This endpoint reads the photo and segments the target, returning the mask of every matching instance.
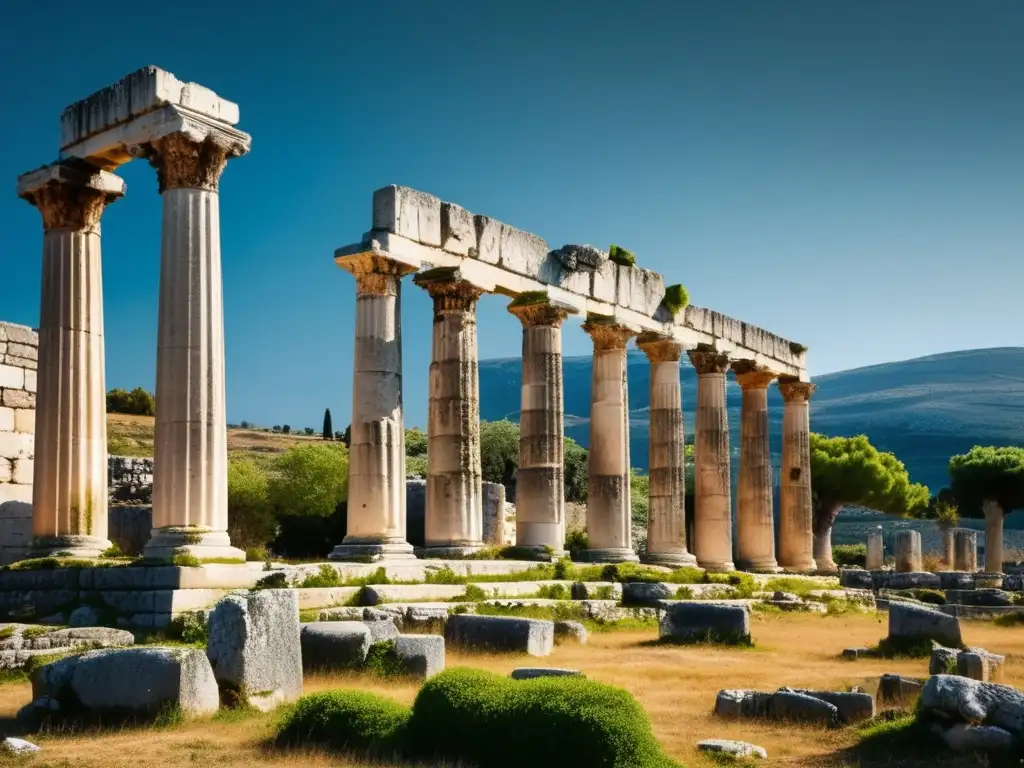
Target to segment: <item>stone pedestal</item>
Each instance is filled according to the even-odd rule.
[[[866,556],[866,566],[867,570],[882,570],[884,563],[884,552],[883,535],[881,531],[873,531],[867,535]]]
[[[942,562],[948,568],[952,569],[955,557],[954,530],[952,526],[947,524],[938,524],[942,550]]]
[[[583,326],[594,342],[588,473],[587,533],[588,549],[584,556],[588,561],[618,562],[639,561],[632,547],[626,347],[635,330],[605,318],[590,318]]]
[[[974,573],[978,570],[977,555],[977,532],[967,529],[954,529],[954,558],[953,567],[955,571]]]
[[[922,553],[920,532],[912,530],[902,530],[895,533],[895,571],[900,572],[920,572],[922,568]]]
[[[429,374],[428,435],[428,461],[425,529],[425,550],[434,557],[459,557],[468,555],[483,548],[482,484],[476,306],[483,291],[462,278],[457,268],[440,268],[416,275],[414,282],[428,291],[434,303],[432,358]]]
[[[1004,509],[997,503],[987,499],[983,504],[983,511],[986,523],[985,550],[985,572],[990,573],[1003,573],[1003,543]]]
[[[568,307],[548,300],[536,301],[514,300],[507,309],[521,321],[523,328],[520,433],[520,462],[516,477],[516,545],[520,547],[549,548],[559,555],[564,551],[565,531],[563,370],[562,363],[562,323],[572,310]]]
[[[731,491],[729,430],[725,391],[725,373],[729,365],[727,356],[723,353],[710,350],[692,350],[687,354],[698,375],[698,385],[695,436],[695,539],[693,547],[699,566],[711,571],[730,571],[734,569],[732,557]]]
[[[778,553],[779,565],[785,570],[798,572],[818,570],[833,571],[837,569],[831,555],[831,523],[820,532],[815,530],[811,482],[810,453],[809,400],[815,389],[815,385],[790,379],[780,379],[777,386],[784,400],[782,468],[780,483],[780,531]]]
[[[775,542],[771,456],[767,396],[767,388],[776,375],[748,361],[735,361],[732,367],[742,391],[741,440],[737,514],[737,565],[741,570],[760,572],[776,572],[781,571],[775,557]]]
[[[100,223],[105,206],[124,195],[124,182],[117,176],[80,163],[66,161],[19,177],[18,194],[41,210],[44,233],[38,360],[38,381],[33,489],[33,555],[67,552],[77,556],[95,557],[111,546],[107,529],[107,473],[106,406]]]
[[[506,493],[505,486],[500,483],[482,482],[482,497],[483,517],[482,536],[484,544],[488,546],[502,546],[506,544],[505,537],[506,507]]]
[[[227,531],[227,464],[224,337],[218,182],[227,160],[248,151],[248,136],[231,129],[198,140],[190,133],[172,133],[149,146],[151,164],[156,168],[163,205],[158,333],[152,536],[144,549],[144,557],[165,558],[184,553],[203,559],[244,559],[244,552],[231,546]]]
[[[644,562],[672,567],[695,566],[696,558],[688,552],[686,538],[684,431],[679,367],[681,345],[670,338],[646,332],[638,338],[638,345],[650,360],[650,482],[647,550],[643,558]]]
[[[376,251],[336,258],[338,265],[353,274],[357,283],[352,417],[350,449],[347,534],[341,545],[336,546],[329,557],[336,560],[357,559],[413,558],[413,548],[406,540],[405,477],[405,447],[402,382],[401,278],[417,270],[417,266]]]

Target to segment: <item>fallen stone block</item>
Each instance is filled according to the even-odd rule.
[[[889,574],[884,585],[886,588],[898,590],[902,589],[925,588],[940,588],[941,584],[938,575],[928,572],[909,571],[911,572],[899,572]]]
[[[264,711],[301,697],[303,668],[297,591],[289,589],[255,591],[242,595],[230,595],[218,603],[209,616],[207,654],[220,687],[241,702]]]
[[[956,617],[923,606],[893,602],[889,606],[888,634],[889,639],[908,640],[931,640],[947,646],[962,646],[962,639],[959,621]]]
[[[765,718],[769,715],[772,693],[746,690],[722,690],[717,693],[714,709],[714,715],[721,717],[731,719]]]
[[[870,694],[859,692],[839,692],[786,688],[782,688],[779,692],[793,692],[809,696],[823,701],[835,707],[838,712],[839,719],[842,723],[851,724],[872,718],[875,714],[875,700]]]
[[[394,621],[390,618],[386,619],[363,620],[369,630],[371,635],[371,644],[375,643],[391,641],[398,637],[400,632]]]
[[[584,677],[583,673],[577,670],[553,668],[526,667],[528,668],[517,668],[512,671],[510,678],[517,680],[525,680],[546,677],[564,677],[568,676],[579,677]]]
[[[860,658],[870,657],[872,653],[871,649],[862,647],[860,648],[852,648],[844,649],[841,653],[841,658],[848,660],[856,660]]]
[[[396,654],[404,663],[409,674],[418,677],[425,679],[445,670],[445,641],[443,637],[435,635],[400,635],[394,639],[394,649]]]
[[[872,572],[860,569],[844,568],[839,570],[840,586],[861,589],[873,589],[874,584],[872,576]]]
[[[779,691],[771,696],[769,711],[771,717],[787,721],[822,724],[833,727],[839,724],[840,720],[838,708],[834,705],[817,697],[793,691]]]
[[[660,622],[659,629],[659,636],[662,641],[683,643],[707,641],[734,644],[747,644],[751,643],[750,632],[750,609],[746,606],[691,602],[677,602],[668,606]]]
[[[332,621],[330,622],[315,622],[302,625],[300,639],[303,668],[307,671],[356,668],[365,662],[372,640],[371,632],[365,623],[352,621]]]
[[[570,643],[587,644],[589,637],[586,627],[580,622],[568,620],[554,621],[555,643],[558,644]]]
[[[696,749],[700,752],[728,755],[737,759],[745,759],[752,758],[767,759],[768,755],[764,748],[747,742],[732,740],[709,739],[698,742]]]
[[[989,607],[999,607],[1010,606],[1014,604],[1013,595],[1001,589],[982,588],[984,589],[949,590],[946,595],[948,604]]]
[[[405,611],[405,631],[429,634],[443,634],[449,614],[447,608],[433,608],[410,606]]]
[[[554,640],[554,626],[552,621],[507,617],[463,615],[449,616],[445,629],[445,640],[450,646],[476,650],[524,652],[534,656],[547,656],[552,652]]]
[[[969,590],[974,588],[974,577],[972,573],[953,571],[941,572],[936,574],[939,579],[941,589],[946,590]]]
[[[885,704],[895,706],[901,706],[909,704],[919,696],[924,685],[924,680],[906,677],[895,674],[885,674],[880,677],[876,699],[879,704]]]

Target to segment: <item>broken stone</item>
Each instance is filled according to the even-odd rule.
[[[714,711],[715,716],[733,719],[762,718],[768,716],[772,695],[771,693],[745,690],[722,690],[717,693]]]
[[[674,592],[667,584],[659,583],[635,582],[622,584],[622,604],[627,605],[657,605],[663,600],[670,599],[674,596]]]
[[[892,602],[889,607],[888,636],[893,639],[922,640],[932,640],[947,646],[962,646],[962,639],[959,621],[956,617],[922,606],[899,602]]]
[[[924,716],[933,716],[942,720],[965,723],[969,725],[981,725],[994,726],[1008,732],[1018,739],[1024,737],[1024,694],[1009,686],[978,681],[958,676],[940,674],[931,676],[922,688],[919,701],[921,712]]]
[[[587,644],[589,638],[586,627],[581,623],[577,621],[565,620],[554,621],[555,641],[556,644],[570,643]]]
[[[393,620],[390,617],[386,619],[381,619],[364,621],[371,634],[371,644],[375,643],[391,641],[398,637],[400,633],[398,628]]]
[[[920,694],[924,684],[924,680],[904,677],[896,674],[884,674],[880,677],[877,695],[877,703],[898,706],[910,703]]]
[[[608,258],[607,254],[592,246],[586,245],[567,244],[550,253],[568,270],[572,271],[583,270],[592,272],[601,266]]]
[[[782,690],[771,696],[769,712],[771,717],[794,722],[818,723],[833,727],[839,724],[840,718],[838,709],[835,705],[821,699],[802,693]]]
[[[472,214],[465,209],[452,203],[441,202],[441,246],[444,250],[457,255],[468,256],[471,250],[476,250],[477,245],[475,228]]]
[[[993,726],[973,726],[958,722],[948,729],[935,728],[942,736],[947,746],[955,751],[962,752],[991,752],[1009,750],[1014,744],[1013,734],[1001,728]]]
[[[801,689],[783,688],[779,692],[793,692],[813,697],[832,705],[837,709],[840,721],[849,724],[855,723],[869,719],[875,715],[875,705],[874,698],[869,694],[857,691],[849,692],[842,691],[838,692]]]
[[[709,739],[698,742],[696,749],[700,752],[723,754],[739,759],[756,758],[767,759],[767,751],[762,747],[747,742],[732,740]]]
[[[14,737],[6,737],[0,746],[0,750],[9,754],[22,755],[41,751],[40,747],[26,740]]]
[[[437,674],[445,669],[445,640],[442,636],[422,635],[399,635],[394,641],[394,648],[397,655],[404,663],[409,674],[425,679]]]

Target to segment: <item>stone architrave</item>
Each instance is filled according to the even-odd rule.
[[[520,433],[520,460],[516,478],[516,545],[520,547],[549,548],[557,555],[564,551],[565,529],[563,365],[562,360],[562,323],[574,309],[546,298],[542,300],[513,299],[507,310],[517,317],[523,325]]]
[[[593,339],[594,349],[592,377],[588,478],[587,524],[588,550],[584,555],[587,560],[609,562],[637,562],[638,558],[632,549],[629,438],[626,348],[629,340],[637,331],[610,318],[589,317],[583,328]]]
[[[684,430],[679,364],[681,357],[681,345],[670,337],[652,333],[643,333],[636,342],[650,362],[650,478],[648,536],[644,562],[674,567],[695,566],[696,558],[687,550],[685,506],[685,459]]]
[[[789,378],[780,378],[776,384],[784,400],[782,467],[780,482],[780,530],[778,552],[779,565],[786,571],[812,571],[816,569],[832,571],[838,569],[831,557],[831,522],[822,532],[815,530],[811,482],[809,413],[809,400],[816,389],[815,385]]]
[[[218,184],[228,159],[247,153],[251,137],[226,124],[208,125],[202,132],[190,130],[164,135],[146,146],[150,163],[156,170],[163,203],[157,366],[152,535],[144,550],[144,557],[163,558],[186,553],[200,558],[244,560],[244,552],[231,546],[227,530],[227,467],[224,329]]]
[[[695,433],[695,470],[694,475],[695,533],[693,547],[699,566],[711,571],[730,571],[735,569],[732,558],[731,489],[729,432],[725,388],[725,374],[729,366],[727,354],[715,350],[697,349],[688,352],[688,356],[698,375],[698,386]]]
[[[883,535],[881,531],[873,531],[867,535],[866,552],[866,561],[865,563],[867,570],[881,570],[884,563],[884,550]]]
[[[106,405],[100,219],[105,207],[124,195],[125,183],[117,176],[76,161],[66,161],[19,176],[18,195],[41,210],[44,234],[38,361],[38,379],[33,494],[33,553],[39,556],[65,550],[79,556],[97,556],[108,548]]]
[[[371,251],[337,258],[336,263],[355,277],[357,286],[351,439],[349,465],[349,486],[347,536],[330,554],[331,559],[414,558],[412,546],[406,541],[405,476],[405,443],[403,413],[401,312],[401,278],[418,270],[418,264],[403,261],[383,252]]]
[[[913,530],[900,530],[895,533],[895,571],[900,572],[920,572],[922,568],[922,553],[920,532]]]
[[[768,385],[776,378],[775,374],[749,360],[733,362],[732,368],[742,392],[740,464],[737,512],[737,565],[741,570],[760,572],[776,572],[780,570],[775,555],[775,542],[772,475],[767,394]]]
[[[954,571],[973,573],[977,571],[977,532],[969,529],[954,529]]]
[[[983,513],[986,521],[985,542],[985,572],[990,573],[1001,573],[1003,569],[1003,557],[1004,513],[1002,506],[991,500],[985,500],[983,504]],[[39,439],[37,433],[37,453]]]
[[[432,353],[429,375],[428,436],[428,461],[425,522],[425,549],[433,555],[447,557],[465,556],[481,549],[483,525],[478,356],[476,306],[484,291],[463,278],[457,268],[438,268],[414,276],[414,282],[428,291],[433,300],[434,310]]]

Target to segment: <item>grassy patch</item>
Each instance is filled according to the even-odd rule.
[[[306,576],[302,582],[297,585],[300,588],[331,588],[343,586],[344,582],[337,570],[327,564],[321,564],[317,573]]]
[[[885,637],[877,645],[869,649],[872,654],[882,658],[891,659],[913,659],[930,658],[934,646],[931,640],[923,639],[893,638]]]
[[[770,579],[764,585],[763,590],[769,592],[779,591],[792,593],[802,598],[809,598],[810,592],[823,589],[822,584],[814,580],[793,576],[784,576]]]
[[[992,623],[1001,627],[1016,627],[1024,625],[1024,613],[1015,613],[1011,614],[1005,614],[994,619]]]

